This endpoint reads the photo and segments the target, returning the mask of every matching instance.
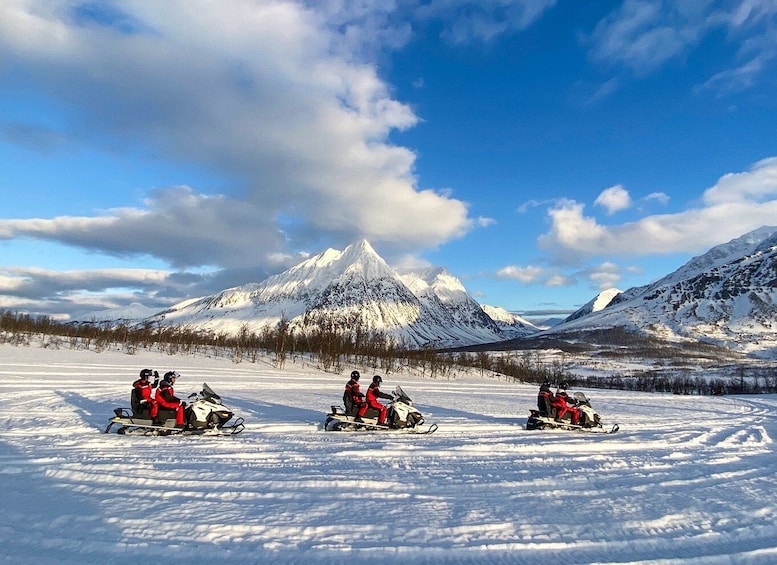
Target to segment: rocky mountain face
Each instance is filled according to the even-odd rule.
[[[326,319],[339,321],[343,327],[368,332],[380,331],[409,347],[447,347],[499,341],[509,338],[466,291],[460,281],[441,268],[400,275],[390,268],[366,241],[360,241],[341,251],[330,249],[262,282],[229,289],[215,295],[181,303],[148,319],[153,323],[235,334],[243,328],[257,332],[266,326],[274,327],[281,319],[288,320],[293,328],[302,328]]]
[[[676,271],[649,285],[630,289],[614,296],[605,308],[569,318],[562,324],[549,331],[556,334],[572,331],[581,331],[618,326],[668,339],[690,338],[765,357],[777,357],[777,227],[763,227],[730,242],[713,248],[705,254],[694,258]]]

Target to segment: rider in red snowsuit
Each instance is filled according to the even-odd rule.
[[[164,376],[155,395],[155,399],[160,408],[175,411],[176,419],[176,426],[184,426],[184,411],[187,404],[176,397],[173,386],[178,375],[178,372],[167,372]]]
[[[157,387],[159,379],[158,374],[150,369],[144,369],[140,371],[139,378],[133,382],[133,394],[132,401],[133,413],[137,411],[136,416],[140,416],[142,411],[149,410],[149,415],[152,419],[156,418],[158,411],[158,405],[151,395],[153,389]],[[151,375],[156,377],[153,383],[149,382]]]
[[[360,392],[360,387],[359,382],[360,375],[359,371],[354,370],[351,374],[351,378],[346,385],[343,397],[343,400],[347,414],[351,415],[358,412],[359,410],[365,402],[364,398],[364,394]]]
[[[355,421],[361,421],[369,408],[375,409],[379,412],[378,421],[378,425],[385,425],[387,412],[387,407],[379,402],[378,403],[378,398],[382,398],[392,400],[392,396],[381,392],[379,389],[382,379],[379,375],[374,375],[372,384],[369,387],[366,396],[366,402],[359,410]]]
[[[566,384],[562,383],[557,390],[552,406],[556,409],[556,420],[561,421],[564,415],[569,411],[571,415],[571,424],[578,424],[580,416],[580,410],[573,406],[567,404],[572,402],[572,401],[566,392]]]

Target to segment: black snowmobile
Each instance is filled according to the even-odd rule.
[[[428,428],[422,429],[424,418],[420,412],[413,406],[413,402],[399,385],[392,394],[393,399],[387,406],[387,416],[385,425],[378,424],[378,411],[369,407],[361,421],[357,420],[356,408],[346,402],[346,408],[332,405],[331,410],[327,415],[324,425],[325,431],[383,431],[402,430],[410,433],[429,434],[437,430],[437,424],[431,424]]]
[[[233,416],[233,412],[223,404],[220,397],[204,382],[202,390],[189,396],[189,403],[185,412],[186,423],[181,427],[177,426],[175,420],[175,411],[159,408],[157,423],[151,418],[148,408],[142,405],[134,390],[131,396],[131,408],[114,408],[115,416],[110,419],[104,433],[109,433],[112,427],[118,425],[117,434],[169,435],[178,434],[236,435],[244,429],[244,418],[238,418],[228,425]]]
[[[578,423],[572,424],[572,415],[569,411],[560,418],[557,418],[556,409],[552,406],[548,395],[542,395],[544,384],[538,399],[538,410],[531,409],[526,425],[526,430],[560,429],[604,433],[616,433],[619,429],[619,425],[615,424],[609,428],[605,428],[598,413],[594,409],[585,394],[581,392],[575,392],[571,400],[574,407],[579,410],[580,416]],[[549,392],[549,387],[544,391]]]

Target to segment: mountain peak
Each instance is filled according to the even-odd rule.
[[[285,318],[295,327],[308,327],[319,319],[348,320],[347,324],[365,330],[377,330],[411,347],[467,345],[477,343],[499,341],[505,337],[494,321],[485,314],[477,302],[469,296],[461,283],[444,269],[428,269],[423,277],[416,274],[416,285],[409,285],[377,254],[368,241],[363,239],[348,246],[342,251],[329,249],[261,282],[229,290],[189,305],[177,305],[152,321],[233,333],[244,326],[254,331]]]

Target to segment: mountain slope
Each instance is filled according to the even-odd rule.
[[[611,288],[600,293],[594,298],[564,320],[566,322],[574,320],[595,312],[602,310],[608,306],[621,292],[621,291],[615,288]]]
[[[410,347],[428,347],[464,345],[505,339],[499,328],[467,293],[459,281],[442,269],[400,276],[377,254],[367,241],[363,240],[340,251],[330,249],[264,281],[226,290],[215,295],[177,305],[149,319],[153,323],[235,334],[243,328],[257,332],[268,325],[272,327],[282,319],[288,320],[293,328],[311,328],[326,320],[335,321],[344,329],[363,332],[379,331]]]
[[[666,338],[689,338],[725,346],[739,351],[777,358],[777,228],[765,227],[712,249],[703,255],[696,257],[677,270],[651,285],[630,289],[616,296],[606,308],[565,322],[549,331],[555,334],[573,331],[583,331],[617,326]]]
[[[528,336],[541,330],[540,328],[523,318],[500,307],[485,305],[481,307],[487,315],[495,322],[506,336],[511,339]]]

